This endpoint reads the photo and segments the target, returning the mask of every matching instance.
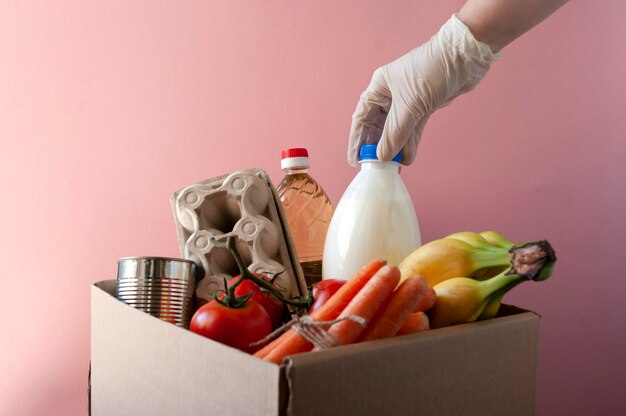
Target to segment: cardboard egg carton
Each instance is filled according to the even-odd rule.
[[[211,237],[223,243],[230,236],[236,237],[236,245],[249,270],[254,273],[279,274],[275,282],[285,290],[285,295],[291,297],[307,294],[307,288],[279,198],[266,172],[260,169],[254,168],[224,175],[187,186],[175,192],[171,198],[182,257],[196,262],[204,273],[196,287],[196,295],[201,304],[213,299],[216,290],[224,290],[224,281],[240,273],[232,255],[229,250],[211,245]]]

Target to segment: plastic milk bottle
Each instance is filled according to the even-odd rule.
[[[401,156],[401,152],[391,161],[386,162],[378,160],[376,153],[377,144],[368,144],[360,148],[360,171],[349,185],[336,208],[329,227],[324,246],[323,265],[323,279],[348,279],[373,259],[378,258],[385,260],[391,265],[397,265],[406,257],[421,245],[421,240],[418,222],[411,198],[399,174]]]

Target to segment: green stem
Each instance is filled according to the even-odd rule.
[[[515,245],[509,250],[511,254],[511,267],[507,270],[489,279],[480,282],[481,291],[486,304],[496,299],[501,298],[509,291],[516,286],[524,281],[530,280],[537,281],[545,280],[550,276],[556,257],[553,249],[549,243],[543,239],[539,241]]]
[[[483,299],[493,299],[497,294],[501,296],[525,280],[525,277],[515,274],[508,274],[510,271],[505,271],[487,280],[479,282],[482,291]]]
[[[477,273],[486,269],[497,267],[506,267],[510,265],[511,258],[511,254],[507,248],[498,248],[490,247],[483,249],[477,249],[473,254],[475,261]]]
[[[504,248],[507,250],[511,249],[514,244],[503,236],[497,232],[493,231],[484,231],[479,233],[482,237],[486,239],[491,245],[498,247]]]
[[[476,249],[473,253],[477,274],[486,269],[497,267],[511,267],[511,273],[520,275],[535,281],[543,280],[549,277],[553,265],[556,260],[554,251],[550,244],[545,240],[540,240],[527,243],[516,244],[509,248],[497,248],[491,247],[484,249]]]
[[[283,303],[298,308],[310,308],[313,300],[308,297],[301,301],[296,301],[283,297],[279,289],[274,286],[270,283],[263,279],[258,277],[249,271],[236,246],[235,237],[229,236],[225,244],[212,238],[211,243],[217,247],[228,249],[232,254],[240,272],[240,278],[229,288],[227,288],[227,298],[232,289],[233,294],[237,286],[244,280],[250,280],[270,293]]]
[[[225,289],[225,294],[223,299],[217,301],[224,305],[233,308],[242,307],[245,303],[252,295],[248,295],[243,297],[236,297],[235,290],[240,283],[244,280],[242,276],[241,278],[237,280],[234,284],[229,287],[226,281],[224,281]]]

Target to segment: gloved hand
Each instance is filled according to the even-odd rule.
[[[390,160],[401,150],[403,151],[402,164],[407,165],[412,164],[425,124],[430,116],[435,110],[448,104],[457,96],[473,89],[485,75],[491,63],[498,58],[487,45],[476,40],[468,29],[454,14],[429,41],[389,64],[379,68],[375,71],[369,86],[361,96],[353,117],[348,149],[348,161],[352,166],[357,166],[360,145],[379,142],[377,153],[380,160]]]

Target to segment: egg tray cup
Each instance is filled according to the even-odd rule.
[[[171,198],[182,258],[194,261],[198,266],[199,274],[195,291],[198,303],[203,304],[213,299],[216,292],[224,289],[224,282],[240,273],[233,256],[227,249],[211,245],[211,238],[224,243],[230,235],[235,237],[237,248],[251,272],[277,277],[274,281],[278,287],[284,290],[284,297],[306,296],[308,290],[287,223],[278,195],[266,172],[256,167],[220,176],[189,185],[175,192]]]

